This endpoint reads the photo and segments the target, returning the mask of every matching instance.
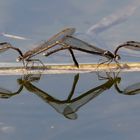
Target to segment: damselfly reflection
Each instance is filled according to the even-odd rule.
[[[102,93],[106,90],[110,89],[114,83],[118,81],[120,79],[111,79],[113,78],[108,79],[108,81],[103,84],[93,88],[83,93],[79,96],[75,98],[73,98],[73,97],[75,93],[75,89],[79,79],[79,74],[76,74],[74,78],[71,90],[66,100],[60,100],[52,96],[48,93],[47,92],[40,89],[34,85],[29,81],[27,80],[23,80],[19,81],[20,84],[24,86],[27,90],[35,94],[45,101],[47,103],[52,106],[55,110],[64,116],[69,119],[77,119],[78,115],[76,113],[81,107],[96,97]]]
[[[17,79],[18,84],[20,85],[18,89],[17,90],[13,92],[9,90],[2,87],[0,87],[0,98],[4,98],[7,99],[13,96],[17,95],[22,91],[24,87],[23,84],[20,84],[21,79],[24,79],[26,82],[26,80],[32,82],[39,81],[41,76],[40,74],[32,75],[28,74],[30,75],[25,75],[19,79]]]
[[[5,98],[5,99],[9,98],[18,94],[22,91],[23,87],[23,85],[21,85],[17,91],[13,92],[10,91],[6,89],[0,87],[0,98]]]
[[[36,81],[36,80],[40,80],[40,76],[28,75],[25,76],[17,80],[17,81],[22,89],[25,88],[30,92],[35,94],[39,97],[44,101],[54,108],[57,112],[61,114],[65,117],[69,119],[77,119],[78,116],[76,112],[83,106],[96,97],[105,91],[111,88],[114,84],[114,83],[118,82],[119,78],[114,79],[110,77],[108,78],[106,82],[100,85],[90,89],[76,97],[74,97],[76,91],[75,90],[77,86],[77,84],[80,78],[80,75],[78,74],[77,73],[74,77],[73,83],[70,91],[66,99],[62,100],[59,99],[53,96],[49,93],[41,89],[32,83]],[[5,93],[6,95],[10,92],[9,91],[6,93],[7,89],[3,90],[3,88],[1,88],[0,87],[1,95],[3,91],[3,96],[0,97],[4,97]],[[19,87],[18,91],[21,92],[20,88]]]
[[[131,95],[135,95],[140,93],[140,83],[136,83],[134,84],[129,86],[125,88],[122,92],[124,94]]]
[[[121,90],[118,84],[119,83],[117,83],[113,86],[115,86],[115,88],[118,92],[118,93],[126,95],[135,95],[140,93],[140,83],[136,83],[128,86],[122,90],[122,88]]]
[[[78,74],[74,75],[72,86],[68,94],[64,100],[60,99],[53,96],[52,93],[48,93],[47,91],[42,89],[37,86],[38,85],[33,83],[40,80],[41,80],[41,75],[26,75],[18,79],[17,78],[18,85],[19,83],[19,88],[14,92],[11,91],[1,87],[0,90],[0,98],[9,98],[15,95],[17,95],[24,89],[36,95],[51,106],[52,107],[59,113],[63,115],[65,117],[69,119],[77,119],[78,116],[77,111],[90,101],[91,101],[101,94],[105,91],[106,91],[113,87],[115,88],[117,92],[126,95],[134,95],[140,93],[140,83],[133,84],[128,86],[122,90],[123,89],[120,89],[121,78],[119,75],[119,73],[106,73],[105,76],[97,75],[101,77],[98,77],[99,81],[103,80],[103,83],[87,90],[88,91],[78,93],[78,95],[76,90],[77,88],[77,84],[79,83],[80,79],[80,75]],[[77,95],[79,96],[74,96]]]
[[[5,89],[1,87],[0,88],[0,98],[2,98],[7,99],[11,97],[19,94],[23,89],[23,85],[20,85],[20,86],[17,91],[12,92],[12,91]]]

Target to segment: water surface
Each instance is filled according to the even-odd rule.
[[[107,79],[98,80],[98,77],[96,73],[89,73],[85,74],[70,74],[48,75],[42,75],[41,78],[35,81],[31,79],[37,79],[35,75],[31,77],[26,75],[24,78],[20,76],[1,76],[2,81],[0,91],[1,89],[0,110],[0,137],[3,139],[46,139],[93,139],[119,139],[117,138],[129,139],[134,138],[139,139],[139,104],[139,92],[135,92],[129,93],[129,90],[125,90],[128,86],[131,89],[135,88],[137,90],[140,88],[139,83],[139,78],[136,76],[140,73],[121,73],[116,77],[109,77],[105,75]],[[19,93],[15,94],[16,93],[23,85],[23,89]],[[119,92],[115,87],[117,84]],[[133,82],[127,80],[131,78]],[[131,85],[137,85],[132,87]],[[11,90],[11,93],[7,92]]]
[[[76,74],[63,74],[41,75],[41,77],[19,75],[15,76],[0,76],[0,139],[5,140],[23,140],[27,139],[42,140],[49,140],[68,139],[82,140],[103,139],[108,140],[117,139],[129,140],[133,139],[138,140],[140,139],[139,130],[139,115],[140,117],[139,108],[140,104],[139,87],[140,80],[139,76],[139,72],[132,72],[120,73],[117,77],[112,74],[101,74],[104,78],[98,77],[97,73]],[[29,1],[13,0],[0,0],[0,32],[22,36],[30,39],[27,40],[18,40],[1,36],[1,42],[5,41],[10,43],[14,46],[19,48],[24,52],[34,47],[42,41],[46,40],[61,30],[67,27],[73,27],[77,29],[75,36],[104,49],[114,51],[116,45],[117,45],[128,40],[139,40],[140,33],[138,29],[140,24],[139,16],[140,10],[140,4],[139,0],[117,0],[82,0],[78,1],[72,0],[71,1],[65,0],[52,1],[52,0]],[[36,57],[47,63],[73,63],[68,53],[70,52],[64,51],[46,58],[41,56]],[[97,63],[101,57],[75,52],[78,62],[85,63]],[[7,52],[0,54],[0,62],[14,62],[19,54],[9,49]],[[120,53],[122,57],[121,61],[139,61],[139,59],[133,51],[123,50]],[[87,35],[87,30],[94,26],[93,34]],[[136,52],[138,57],[140,52]]]

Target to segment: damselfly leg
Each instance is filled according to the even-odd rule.
[[[71,51],[73,50],[69,48],[69,51],[73,59],[75,65],[79,68],[79,65],[76,59],[73,51]]]

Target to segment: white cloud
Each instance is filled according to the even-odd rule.
[[[112,27],[113,26],[121,23],[128,19],[128,17],[132,16],[136,10],[136,9],[140,7],[140,2],[138,1],[134,1],[134,3],[130,3],[127,5],[123,7],[120,7],[117,11],[110,15],[103,18],[96,24],[92,26],[87,30],[87,34],[92,35],[94,35],[103,31],[107,29]]]

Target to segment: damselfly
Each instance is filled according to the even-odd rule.
[[[61,41],[62,42],[64,40],[67,35],[71,35],[75,32],[75,28],[67,28],[63,30],[49,39],[47,42],[44,42],[37,47],[32,49],[33,50],[30,50],[26,52],[22,55],[20,55],[17,59],[18,63],[19,61],[23,61],[24,64],[24,61],[28,61],[26,62],[33,61],[41,61],[38,59],[31,59],[35,56],[41,53],[43,53],[43,52],[53,48],[55,46],[59,45]],[[74,62],[77,67],[78,67],[78,63],[75,58],[75,57],[71,48],[69,48],[69,51],[72,56]]]
[[[12,46],[10,43],[6,42],[1,42],[0,45],[1,46],[3,47],[0,47],[0,53],[3,52],[7,51],[8,49],[12,49],[17,51],[20,55],[20,56],[24,56],[23,55],[20,49]]]
[[[59,45],[59,42],[62,42],[67,35],[71,35],[75,32],[75,28],[67,28],[63,30],[52,37],[46,42],[44,42],[35,48],[32,49],[28,51],[23,54],[20,49],[17,48],[12,46],[12,45],[6,42],[0,43],[0,46],[3,46],[0,48],[0,52],[2,52],[6,51],[11,48],[12,49],[16,50],[16,52],[17,50],[20,56],[17,59],[18,62],[21,61],[23,62],[24,66],[28,66],[27,65],[29,61],[38,61],[42,63],[39,59],[32,59],[33,57],[50,49],[51,49],[56,46]],[[69,51],[72,56],[74,62],[77,67],[78,67],[78,62],[76,60],[72,50],[69,47]],[[25,61],[27,62],[26,65],[25,65]]]
[[[117,54],[120,48],[124,48],[136,51],[140,51],[140,42],[134,41],[128,41],[118,46],[114,52],[114,55],[116,56],[119,54]]]
[[[61,50],[69,49],[74,50],[76,50],[91,54],[98,55],[102,56],[107,58],[107,61],[103,62],[104,63],[106,62],[111,63],[113,60],[118,64],[117,60],[120,58],[119,55],[116,55],[107,50],[102,49],[87,43],[87,42],[81,40],[72,36],[68,36],[70,35],[66,36],[64,40],[61,42],[63,43],[59,42],[59,45],[62,45],[62,47],[49,52],[47,52],[43,55],[48,56]]]

